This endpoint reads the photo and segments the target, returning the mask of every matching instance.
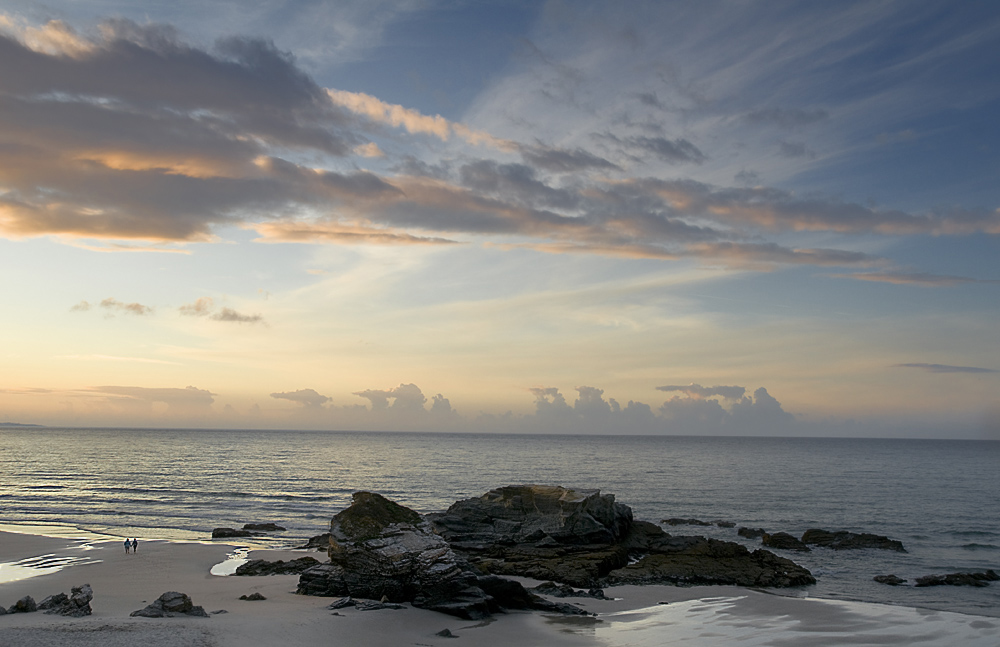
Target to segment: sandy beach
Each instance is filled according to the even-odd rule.
[[[27,594],[37,600],[88,582],[94,591],[92,616],[78,619],[35,613],[0,615],[0,647],[65,645],[144,645],[150,647],[332,644],[382,646],[499,645],[716,645],[738,640],[745,645],[955,645],[1000,645],[1000,619],[862,603],[785,597],[734,587],[616,587],[605,591],[616,600],[571,599],[598,616],[592,618],[560,617],[528,612],[507,613],[485,622],[466,621],[421,609],[361,611],[349,607],[334,613],[326,608],[331,599],[294,595],[298,576],[232,577],[212,575],[210,570],[234,552],[235,545],[140,540],[138,553],[125,555],[120,539],[54,537],[0,531],[0,605],[8,607]],[[133,618],[128,615],[168,591],[181,591],[212,614],[209,618]],[[300,551],[252,550],[249,558],[292,559],[307,554]],[[41,575],[22,577],[37,570],[17,570],[17,564],[69,564]],[[268,599],[245,602],[238,597],[258,592]],[[447,628],[456,638],[436,635]]]

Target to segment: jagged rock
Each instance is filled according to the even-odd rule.
[[[177,592],[166,592],[152,603],[143,609],[132,612],[129,616],[136,617],[149,617],[153,618],[166,617],[173,617],[181,615],[199,617],[210,617],[201,606],[195,606],[188,595]]]
[[[762,535],[762,545],[772,548],[805,552],[811,550],[803,542],[789,534],[784,532],[779,532],[771,534],[766,533]]]
[[[456,502],[444,513],[428,515],[434,530],[454,545],[473,547],[478,544],[567,546],[614,543],[623,537],[632,521],[632,512],[629,506],[617,503],[611,494],[601,495],[599,490],[575,490],[554,486],[532,485],[517,485],[494,489],[481,496]]]
[[[268,532],[283,531],[287,528],[274,524],[273,522],[268,522],[266,523],[248,523],[243,525],[243,530],[252,531],[263,531]]]
[[[238,598],[241,600],[250,601],[262,601],[268,599],[259,592],[255,592],[248,595],[242,595]]]
[[[724,528],[733,528],[736,526],[735,522],[719,520],[714,523],[719,527]]]
[[[288,561],[279,560],[271,562],[261,559],[251,560],[239,566],[233,574],[237,576],[254,576],[299,574],[308,569],[319,564],[319,560],[309,556],[299,558]]]
[[[327,609],[332,610],[336,610],[348,607],[356,606],[356,601],[348,596],[335,601],[329,605],[328,605]]]
[[[402,610],[407,608],[403,605],[394,603],[370,600],[360,602],[355,605],[356,609],[361,611],[380,610],[388,609],[393,610]]]
[[[662,524],[673,526],[683,525],[706,526],[713,526],[711,522],[704,521],[692,518],[687,519],[681,518],[670,518],[661,520]]]
[[[539,594],[562,598],[569,597],[585,597],[605,600],[609,599],[605,595],[603,590],[598,588],[592,588],[586,591],[582,590],[578,590],[568,585],[547,581],[528,590]]]
[[[24,596],[7,609],[7,613],[13,614],[14,613],[28,613],[37,611],[37,605],[34,599],[30,596]]]
[[[880,583],[892,586],[897,586],[903,584],[908,580],[900,578],[893,574],[876,576],[872,579],[879,583]]]
[[[672,537],[653,523],[636,521],[624,544],[632,554],[643,556],[635,562],[609,572],[601,581],[605,586],[625,584],[718,584],[780,588],[815,584],[815,579],[809,571],[789,560],[762,549],[751,552],[741,544],[695,536]]]
[[[923,587],[947,585],[956,586],[964,586],[983,587],[988,586],[989,581],[996,581],[1000,580],[1000,576],[992,570],[988,570],[984,572],[955,573],[940,575],[929,575],[917,578],[915,582],[915,587]]]
[[[67,596],[64,592],[46,597],[36,607],[48,614],[58,614],[71,617],[83,617],[92,614],[90,603],[93,598],[93,591],[89,584],[71,588],[71,595]]]
[[[802,535],[802,542],[806,544],[823,546],[838,550],[871,548],[906,552],[901,541],[892,540],[887,537],[868,533],[855,533],[847,531],[830,531],[819,529],[809,529]]]
[[[457,638],[460,637],[452,633],[449,629],[446,628],[434,634],[437,636],[449,638]]]
[[[238,538],[255,536],[255,534],[248,530],[239,530],[231,528],[215,528],[212,532],[212,539],[223,538]]]
[[[323,533],[323,534],[312,537],[304,545],[295,547],[297,549],[304,549],[308,550],[311,549],[320,550],[326,552],[330,546],[330,533]]]
[[[738,535],[749,539],[761,538],[764,534],[767,534],[765,530],[760,528],[754,529],[746,527],[740,527],[737,532]]]
[[[0,616],[8,614],[7,613],[7,611],[5,607],[1,606],[0,607]]]
[[[539,608],[557,610],[551,603],[529,593],[517,582],[481,576],[439,536],[434,534],[418,513],[374,493],[359,492],[354,494],[352,505],[334,516],[331,524],[330,563],[309,568],[300,575],[298,593],[316,595],[378,599],[391,603],[411,602],[415,607],[430,609],[469,619],[480,619],[504,608]]]

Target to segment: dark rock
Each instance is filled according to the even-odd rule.
[[[809,529],[802,535],[802,542],[806,544],[823,546],[837,550],[870,548],[906,552],[901,541],[892,540],[887,537],[868,533],[855,533],[847,531],[830,531],[819,529]]]
[[[356,606],[356,602],[352,598],[348,596],[335,601],[329,605],[328,605],[327,609],[331,610],[335,610],[343,608]]]
[[[330,533],[323,533],[323,534],[315,536],[309,539],[306,544],[296,547],[296,549],[311,549],[320,550],[325,552],[329,550],[330,544]]]
[[[440,536],[436,535],[418,513],[373,493],[359,492],[350,507],[335,515],[331,523],[330,563],[309,568],[300,575],[298,594],[379,599],[389,603],[411,602],[415,607],[430,609],[469,619],[481,619],[505,608],[535,608],[557,610],[552,604],[527,592],[520,583],[497,578],[483,577]]]
[[[288,561],[279,560],[271,562],[261,559],[249,561],[239,566],[233,574],[237,576],[254,576],[299,574],[308,569],[319,564],[319,560],[309,556],[299,558]]]
[[[386,609],[395,610],[402,610],[408,608],[405,606],[400,604],[371,600],[359,601],[355,606],[359,611],[382,610]]]
[[[719,520],[715,522],[718,527],[725,528],[733,528],[736,526],[735,522]]]
[[[573,490],[555,486],[531,485],[518,485],[494,489],[479,497],[456,502],[444,513],[428,516],[435,531],[453,544],[473,546],[477,544],[498,545],[524,545],[544,543],[561,546],[571,546],[615,543],[623,537],[632,521],[631,507],[615,502],[614,495],[609,494],[601,495],[599,490]]]
[[[692,518],[688,519],[680,518],[669,518],[669,519],[660,520],[662,524],[673,526],[683,525],[706,526],[714,525],[712,523]]]
[[[223,538],[238,538],[255,536],[254,533],[248,530],[239,530],[231,528],[217,528],[212,531],[212,539]]]
[[[767,532],[763,529],[755,529],[744,527],[740,527],[737,532],[738,535],[749,539],[753,539],[762,537]]]
[[[34,599],[30,596],[25,596],[20,599],[7,610],[7,613],[28,613],[37,611],[37,605]]]
[[[60,593],[46,597],[36,607],[48,614],[57,614],[72,617],[84,617],[92,614],[90,603],[93,598],[93,591],[88,583],[80,586],[71,588],[71,593],[68,597],[65,593]]]
[[[224,609],[219,609],[221,610],[217,610],[209,612],[210,615],[215,615],[226,614],[229,612],[228,611]]]
[[[241,595],[239,599],[249,601],[262,601],[268,599],[259,592],[255,592],[248,595]]]
[[[880,583],[892,586],[897,586],[903,584],[908,580],[900,578],[893,574],[876,576],[872,579],[879,583]]]
[[[458,636],[452,633],[449,629],[446,628],[434,634],[437,636],[449,638],[458,638]]]
[[[243,526],[243,530],[252,531],[263,531],[268,532],[283,531],[287,528],[274,524],[273,522],[268,522],[266,523],[248,523]]]
[[[598,588],[592,588],[586,591],[582,590],[578,590],[568,585],[548,581],[530,589],[534,593],[562,598],[569,597],[583,597],[606,600],[609,599],[605,595],[603,590]]]
[[[0,616],[8,614],[7,613],[7,609],[1,606],[0,606]]]
[[[996,581],[1000,580],[1000,576],[992,570],[988,570],[984,572],[958,573],[954,573],[942,575],[930,575],[917,578],[915,582],[915,587],[923,587],[947,585],[956,586],[964,586],[983,587],[988,586],[989,581]]]
[[[811,550],[803,542],[789,534],[784,532],[779,532],[770,534],[766,533],[762,535],[762,545],[771,548],[787,550],[792,550],[805,552]]]
[[[636,521],[625,543],[632,554],[640,556],[637,561],[611,571],[601,580],[605,586],[624,584],[719,584],[779,588],[815,584],[815,579],[808,570],[787,559],[760,548],[752,552],[739,543],[718,540],[697,536],[672,537],[654,524]]]
[[[195,606],[188,595],[177,592],[166,592],[152,603],[143,609],[132,612],[129,616],[136,617],[149,617],[153,618],[182,616],[205,617],[210,617],[201,606]]]

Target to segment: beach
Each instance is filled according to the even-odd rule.
[[[1000,643],[1000,620],[989,617],[885,605],[791,597],[736,587],[619,586],[605,590],[613,600],[567,599],[598,615],[593,617],[570,617],[531,612],[511,612],[477,623],[422,609],[362,611],[352,608],[329,611],[330,598],[294,595],[299,576],[234,577],[210,574],[239,547],[233,544],[140,540],[138,553],[125,555],[121,539],[69,533],[54,537],[24,532],[0,532],[0,605],[8,607],[27,594],[37,601],[88,582],[94,590],[93,615],[73,619],[40,612],[0,615],[0,647],[65,645],[143,645],[150,647],[332,644],[377,646],[414,645],[606,645],[610,647],[674,644],[715,646],[737,640],[746,645],[995,645]],[[129,616],[169,590],[185,593],[211,617],[142,618]],[[45,556],[49,563],[69,562],[44,574],[9,581],[12,563]],[[246,556],[251,559],[286,560],[309,554],[323,559],[322,553],[287,550],[254,550]],[[246,602],[238,597],[260,592],[267,600]],[[455,638],[437,635],[446,628]]]

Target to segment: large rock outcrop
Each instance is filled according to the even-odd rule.
[[[706,583],[772,587],[796,586],[816,583],[809,571],[764,549],[751,552],[738,543],[695,537],[672,537],[655,524],[634,520],[629,506],[615,502],[613,494],[601,495],[598,490],[572,490],[553,486],[521,485],[495,489],[480,497],[457,502],[444,513],[428,515],[432,527],[475,566],[490,573],[551,580],[585,588],[626,583]]]
[[[480,619],[507,608],[533,608],[563,612],[583,612],[575,607],[551,603],[527,591],[519,583],[492,576],[484,576],[453,550],[444,538],[435,534],[418,513],[374,493],[360,492],[354,494],[352,505],[334,516],[331,525],[329,555],[332,561],[306,570],[300,576],[298,592],[303,594],[374,599],[396,603],[409,602],[417,607],[430,609],[469,619]]]

